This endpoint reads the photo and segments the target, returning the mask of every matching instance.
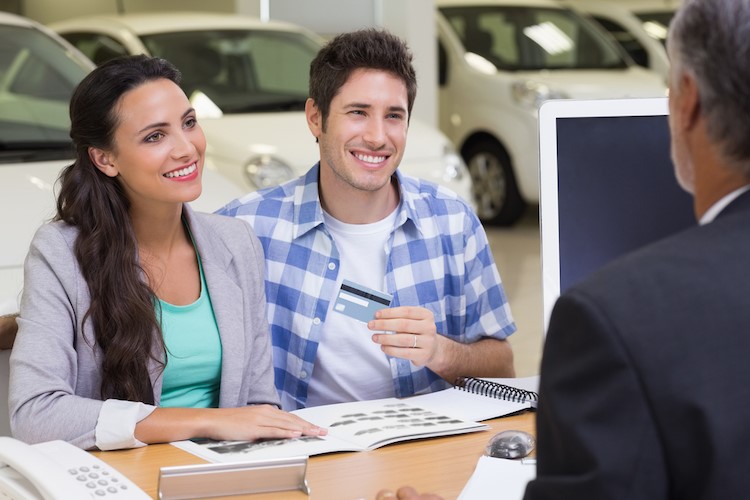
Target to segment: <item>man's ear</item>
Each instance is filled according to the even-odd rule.
[[[116,177],[119,173],[111,158],[111,154],[101,149],[93,147],[89,147],[88,150],[89,157],[92,162],[101,172],[110,177]]]
[[[697,82],[693,76],[687,73],[682,73],[679,83],[680,87],[679,91],[680,97],[676,112],[680,113],[680,120],[685,130],[691,130],[698,122],[701,116],[701,105]]]
[[[305,113],[309,129],[316,139],[323,133],[322,114],[312,98],[307,98],[305,105]]]

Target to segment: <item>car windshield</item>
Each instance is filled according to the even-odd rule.
[[[317,42],[311,38],[300,33],[256,30],[206,30],[200,31],[162,33],[142,36],[143,43],[152,55],[168,59],[183,72],[182,86],[188,96],[194,99],[196,91],[205,94],[224,114],[272,111],[303,110],[308,91],[308,74],[310,63],[319,49]]]
[[[4,25],[0,25],[0,163],[31,161],[66,158],[72,157],[72,147],[69,132],[68,104],[74,88],[89,70],[72,55],[67,53],[67,49],[53,39],[33,28]]]
[[[674,16],[674,11],[664,11],[662,12],[650,12],[637,14],[637,16],[643,23],[643,28],[649,35],[658,40],[663,44],[666,45],[669,24]]]
[[[627,67],[627,63],[617,48],[590,23],[569,10],[550,8],[491,6],[449,7],[440,9],[462,42],[467,52],[481,56],[499,69],[511,71],[554,69],[607,69]]]

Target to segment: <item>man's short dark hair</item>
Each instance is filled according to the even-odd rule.
[[[412,64],[412,55],[405,42],[398,37],[384,30],[371,28],[340,34],[334,38],[323,47],[312,62],[310,68],[309,93],[321,113],[323,130],[325,127],[331,102],[342,86],[346,83],[352,72],[358,69],[371,69],[387,71],[402,80],[406,87],[408,103],[408,112],[410,117],[417,90],[416,74]]]

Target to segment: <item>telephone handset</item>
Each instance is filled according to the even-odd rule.
[[[151,498],[127,478],[102,461],[85,451],[63,441],[51,441],[33,445],[29,445],[9,437],[0,436],[0,498],[8,498],[18,500],[70,500],[99,499],[142,500]]]

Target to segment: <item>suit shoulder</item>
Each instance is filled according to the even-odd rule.
[[[638,296],[645,300],[649,294],[666,293],[665,289],[696,279],[695,275],[685,270],[700,268],[727,269],[735,258],[728,254],[750,252],[750,236],[742,236],[745,240],[744,244],[731,245],[732,234],[715,226],[708,225],[692,227],[638,249],[616,259],[591,274],[571,289],[593,296],[603,297],[627,295],[631,298]],[[734,250],[728,250],[726,246],[733,246]]]

